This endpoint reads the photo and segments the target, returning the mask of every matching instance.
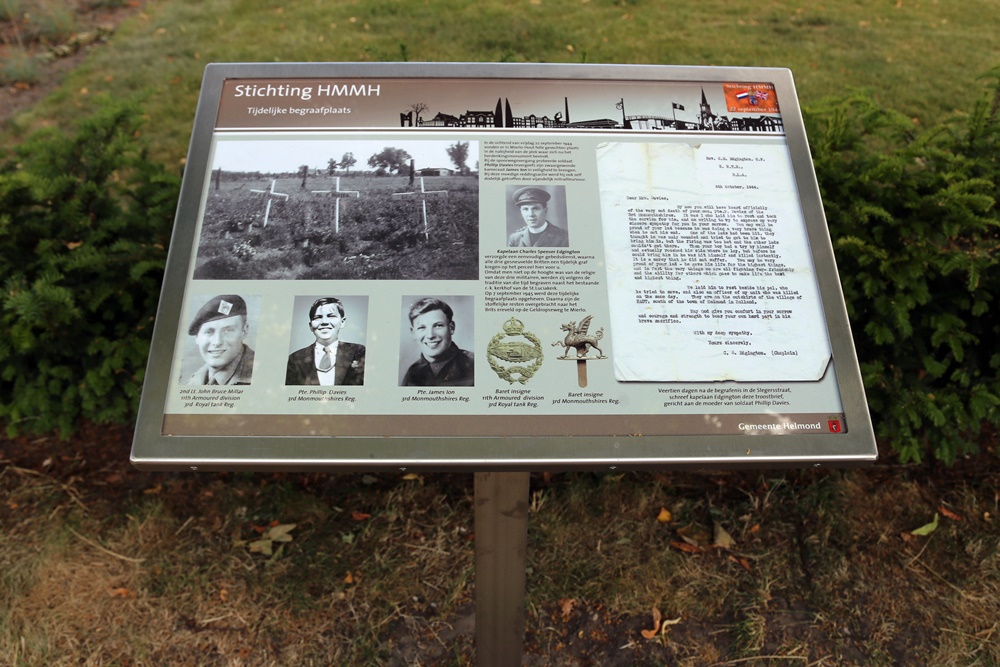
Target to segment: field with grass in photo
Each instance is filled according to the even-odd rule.
[[[476,176],[417,177],[412,185],[408,177],[360,175],[345,177],[311,176],[303,187],[301,178],[288,176],[265,177],[231,172],[209,189],[194,274],[195,279],[330,280],[414,280],[431,279],[478,280],[479,190]],[[338,184],[341,192],[352,194],[335,195]]]

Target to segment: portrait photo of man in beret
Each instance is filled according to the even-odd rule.
[[[508,235],[507,247],[568,247],[569,239],[565,221],[565,186],[527,186],[512,188],[507,206],[508,216],[508,231],[514,230]]]
[[[201,306],[190,322],[188,334],[192,337],[203,365],[192,374],[180,379],[187,385],[250,385],[252,377],[255,351],[246,343],[249,331],[247,302],[239,295],[219,295],[210,299]]]

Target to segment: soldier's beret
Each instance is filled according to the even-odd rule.
[[[536,187],[526,187],[518,189],[514,192],[512,197],[515,204],[517,206],[533,203],[539,203],[545,206],[552,196],[546,190]]]
[[[202,325],[209,322],[239,315],[247,317],[247,309],[245,301],[239,295],[219,295],[209,301],[201,307],[191,322],[188,333],[193,336],[197,335]]]

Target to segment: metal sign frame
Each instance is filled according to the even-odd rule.
[[[206,70],[190,145],[132,449],[132,464],[148,470],[434,470],[507,471],[547,469],[619,470],[659,467],[758,467],[868,464],[878,455],[831,244],[792,77],[788,70],[767,68],[453,63],[278,64],[212,64]],[[787,355],[818,353],[829,362],[812,380],[774,378],[684,378],[698,363],[690,362],[680,378],[648,379],[671,371],[628,367],[625,348],[614,343],[648,327],[627,327],[610,271],[619,271],[606,235],[620,194],[596,168],[594,154],[627,170],[630,155],[664,146],[674,154],[715,145],[713,161],[735,144],[734,170],[760,150],[762,164],[786,153],[791,189],[784,207],[799,216],[818,306],[809,339],[736,368],[769,374]],[[342,147],[396,140],[416,150],[424,139],[438,146],[474,145],[463,177],[476,184],[476,247],[434,248],[440,254],[469,252],[477,273],[452,279],[425,280],[386,274],[386,279],[302,277],[297,279],[205,277],[199,250],[222,143],[241,149],[253,143],[331,141],[331,163]],[[534,319],[505,305],[523,297],[512,287],[489,309],[490,267],[503,257],[539,258],[533,276],[560,258],[553,250],[505,255],[509,233],[505,215],[538,194],[520,192],[526,186],[541,190],[551,211],[570,212],[570,259],[589,272],[566,271],[567,288],[555,295],[567,308]],[[303,329],[310,297],[352,295],[357,299],[346,320],[365,323],[368,358],[364,388],[286,388],[281,381],[294,329]],[[181,378],[188,335],[212,297],[256,293],[245,304],[257,336],[256,367],[249,387],[212,389],[188,387]],[[418,294],[455,300],[461,346],[475,352],[475,386],[436,389],[419,408],[409,398],[429,390],[399,386],[407,335],[406,306]],[[266,162],[224,167],[239,180],[240,197],[264,197],[270,230],[303,214],[272,206],[268,192],[288,193],[298,173]],[[411,168],[411,184],[396,204],[414,208],[407,244],[431,243],[428,220],[445,196]],[[364,197],[344,176],[319,174],[315,162],[301,175],[304,194],[307,177],[326,184],[309,197],[329,197],[335,209],[337,234],[350,231],[341,219]],[[596,311],[607,353],[585,345],[555,354],[559,324],[581,325]],[[789,398],[792,410],[766,405],[721,408],[704,397],[719,388]],[[572,122],[570,100],[607,98],[611,113]],[[456,113],[410,108],[399,100],[418,102],[414,89],[447,101]],[[712,330],[674,345],[678,359],[704,348]],[[491,87],[504,92],[492,115],[470,91]],[[328,234],[320,240],[288,231],[294,243],[336,253]],[[714,345],[748,345],[749,332],[718,331]],[[752,326],[763,338],[790,324],[758,316]],[[687,389],[702,402],[662,401],[662,388]],[[545,157],[548,173],[517,157],[520,144]],[[298,391],[319,391],[320,401],[289,409]],[[514,388],[535,401],[488,400]],[[554,99],[540,116],[530,108],[549,89]],[[400,128],[375,119],[372,108],[399,120]],[[373,163],[367,183],[399,183],[400,176],[375,179]],[[628,272],[649,254],[632,249]],[[446,164],[421,164],[439,169],[426,180],[443,179]],[[776,295],[796,293],[787,285],[765,294]],[[529,365],[545,377],[520,375]],[[212,307],[245,309],[223,300]],[[400,98],[391,96],[397,86],[409,86]],[[521,173],[500,170],[512,160]],[[643,204],[662,213],[664,204]]]

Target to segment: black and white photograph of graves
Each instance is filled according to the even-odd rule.
[[[193,278],[208,280],[478,280],[479,218],[478,141],[445,140],[324,138],[313,135],[297,137],[249,136],[217,138],[207,189],[207,198]]]

